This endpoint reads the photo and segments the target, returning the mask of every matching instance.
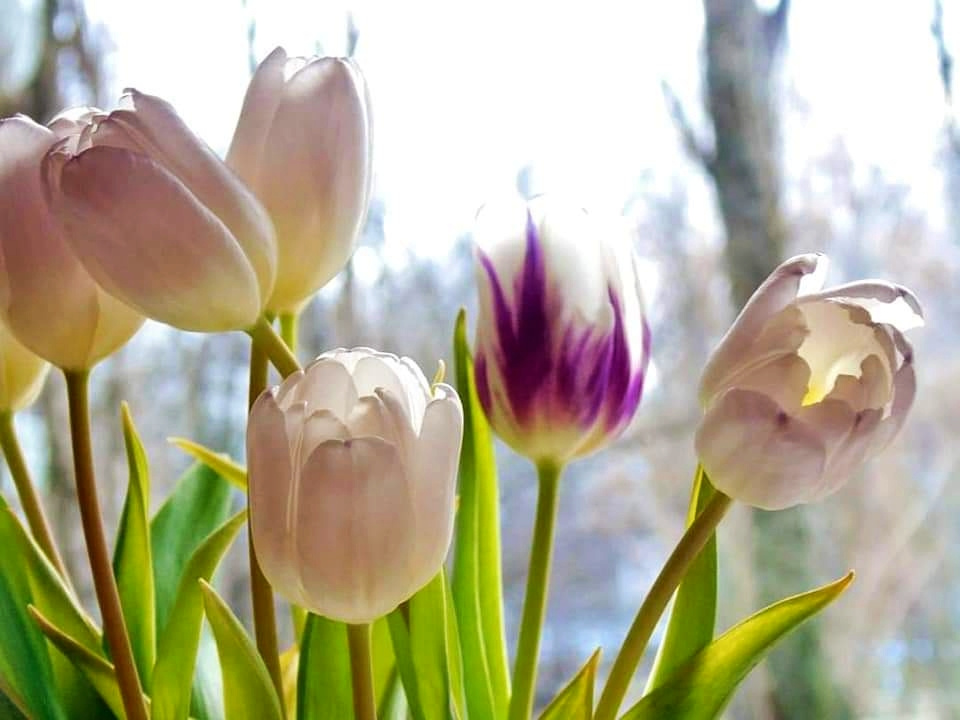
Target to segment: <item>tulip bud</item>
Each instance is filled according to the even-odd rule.
[[[288,58],[283,48],[277,48],[260,64],[251,80],[226,162],[251,187],[266,207],[276,228],[278,248],[277,280],[267,307],[276,312],[295,310],[342,269],[353,252],[354,244],[365,220],[371,187],[372,137],[368,95],[360,70],[352,60],[337,58]]]
[[[721,492],[748,504],[771,510],[817,500],[835,492],[866,459],[884,449],[899,431],[912,404],[916,388],[912,348],[901,332],[923,324],[921,307],[912,293],[904,287],[878,281],[860,281],[820,291],[827,261],[823,255],[810,254],[796,257],[779,266],[755,293],[708,360],[699,390],[705,413],[696,434],[696,450],[711,481]]]
[[[451,542],[457,469],[463,428],[462,408],[456,392],[446,384],[429,385],[419,367],[410,360],[362,348],[328,352],[259,397],[251,411],[247,433],[247,445],[251,525],[255,550],[266,577],[281,595],[315,613],[350,623],[366,623],[391,611],[431,580],[440,569]]]
[[[43,177],[51,206],[79,260],[105,290],[147,316],[182,329],[210,332],[249,328],[257,321],[273,288],[276,250],[271,222],[250,191],[183,122],[169,104],[159,98],[128,90],[116,110],[108,114],[92,109],[72,110],[56,118],[50,126],[63,138],[44,156]]]
[[[132,309],[104,292],[80,263],[51,214],[44,195],[41,177],[41,160],[58,139],[55,133],[23,116],[0,120],[0,230],[0,317],[17,340],[39,356],[64,369],[75,370],[87,369],[125,344],[143,322],[143,318]]]
[[[589,454],[615,439],[629,423],[640,401],[650,350],[650,334],[644,315],[635,257],[625,236],[578,209],[555,207],[546,212],[542,198],[526,208],[484,209],[478,218],[477,278],[480,299],[475,358],[477,393],[493,428],[507,444],[536,462],[549,460],[560,463]]]
[[[18,342],[5,326],[0,323],[0,413],[8,412],[13,413],[23,409],[34,402],[41,390],[49,369],[49,365]]]

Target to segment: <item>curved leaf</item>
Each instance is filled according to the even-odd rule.
[[[713,720],[722,712],[738,685],[779,639],[834,600],[847,588],[854,576],[852,572],[833,583],[811,591],[785,599],[764,609],[730,629],[676,670],[671,677],[627,712],[620,720]]]
[[[147,693],[156,653],[156,622],[153,566],[148,515],[149,511],[150,481],[146,454],[133,422],[127,404],[123,403],[121,408],[124,440],[129,470],[129,484],[120,520],[113,559],[113,570],[117,583],[125,623],[128,631],[137,670]]]
[[[209,467],[237,488],[245,492],[247,491],[247,472],[245,467],[235,461],[226,453],[220,453],[186,438],[173,437],[167,440],[199,462]]]
[[[597,649],[577,674],[557,695],[549,704],[540,716],[540,720],[591,720],[593,713],[594,683],[601,650]]]
[[[159,639],[156,665],[153,672],[152,720],[181,720],[186,717],[190,708],[191,688],[201,634],[203,612],[201,591],[197,579],[209,580],[220,560],[246,519],[246,510],[239,512],[210,535],[195,551],[182,574],[170,615]]]
[[[199,580],[204,608],[216,641],[223,676],[225,716],[233,720],[282,720],[283,716],[279,700],[268,671],[259,653],[230,609],[207,582]]]
[[[297,709],[297,720],[351,720],[355,717],[352,694],[352,680],[346,626],[342,623],[309,613],[302,640],[298,678]]]

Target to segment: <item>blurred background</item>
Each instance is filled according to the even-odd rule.
[[[215,150],[226,151],[248,79],[257,62],[279,43],[293,54],[353,54],[367,76],[374,102],[376,190],[361,244],[348,268],[316,297],[301,322],[301,357],[335,346],[367,345],[412,356],[428,369],[448,356],[456,309],[475,309],[469,233],[476,208],[496,194],[562,192],[599,211],[623,213],[635,228],[654,340],[653,375],[636,421],[615,448],[571,467],[562,487],[556,565],[543,651],[539,698],[546,700],[601,645],[609,662],[645,592],[681,530],[694,466],[692,434],[699,416],[694,390],[706,355],[754,288],[780,259],[800,251],[824,250],[832,259],[831,283],[874,275],[913,287],[926,306],[928,328],[915,333],[920,386],[916,407],[900,440],[838,494],[821,504],[773,514],[737,507],[721,528],[721,629],[775,599],[828,581],[855,567],[858,580],[839,602],[780,646],[739,692],[727,715],[735,719],[960,718],[960,488],[956,488],[960,408],[960,119],[953,101],[955,54],[960,56],[960,2],[872,0],[685,0],[668,3],[645,0],[436,2],[193,0],[0,0],[0,117],[22,111],[43,122],[67,104],[110,106],[127,85],[165,97]],[[94,372],[96,452],[108,530],[114,529],[127,478],[117,404],[126,398],[149,449],[155,508],[189,461],[165,439],[182,435],[243,458],[248,344],[244,336],[194,336],[149,323],[129,345]],[[88,578],[73,495],[62,380],[52,376],[40,402],[17,421],[74,578]],[[500,446],[508,636],[515,637],[535,495],[533,469]],[[246,549],[237,546],[218,579],[238,610],[247,614]],[[0,488],[15,498],[5,467]]]

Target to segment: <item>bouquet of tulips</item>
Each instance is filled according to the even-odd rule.
[[[295,345],[297,317],[305,302],[345,266],[365,217],[371,179],[371,121],[365,80],[350,60],[290,58],[279,48],[263,61],[252,79],[225,163],[204,145],[164,100],[129,89],[116,110],[68,109],[43,126],[23,116],[0,120],[0,441],[16,487],[22,516],[0,500],[0,717],[45,720],[116,718],[135,720],[316,720],[526,720],[532,717],[557,505],[565,465],[612,443],[630,423],[640,401],[652,346],[634,253],[619,226],[548,198],[485,207],[478,216],[475,253],[479,311],[472,350],[462,311],[453,333],[455,387],[444,383],[444,366],[429,380],[412,360],[366,348],[328,351],[301,368]],[[771,510],[824,498],[898,434],[916,391],[912,350],[902,332],[922,324],[921,307],[908,289],[868,280],[822,290],[825,258],[803,254],[773,270],[715,349],[699,380],[703,414],[693,443],[698,457],[686,530],[654,582],[619,648],[602,688],[595,688],[599,650],[540,713],[543,720],[702,719],[718,717],[742,679],[780,637],[838,597],[853,575],[773,605],[716,636],[717,556],[713,533],[734,500]],[[112,553],[105,540],[92,452],[87,383],[90,370],[134,335],[145,318],[197,332],[245,331],[251,338],[246,465],[186,439],[177,442],[197,460],[157,511],[151,513],[149,461],[127,408],[122,413],[130,479]],[[35,398],[50,363],[65,375],[78,507],[101,624],[79,604],[18,445],[12,416]],[[540,485],[516,656],[509,663],[503,617],[497,477],[491,433],[533,462]],[[242,529],[248,530],[253,627],[249,633],[211,583],[218,563]],[[673,597],[673,606],[645,691],[631,708],[624,701],[655,628]],[[277,641],[277,601],[292,614],[293,642],[286,648]],[[204,619],[212,632],[220,664],[201,658]],[[270,364],[283,382],[268,388]]]

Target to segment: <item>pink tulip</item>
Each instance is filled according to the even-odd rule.
[[[90,274],[110,293],[150,318],[187,330],[211,332],[247,328],[256,323],[273,288],[276,254],[273,231],[268,217],[248,189],[184,123],[166,101],[129,89],[120,100],[120,108],[108,114],[92,109],[71,110],[55,119],[50,126],[63,138],[44,157],[43,174],[49,201],[73,250]]]
[[[363,76],[353,60],[338,58],[288,58],[283,48],[277,48],[261,63],[251,81],[226,161],[253,190],[269,212],[277,231],[278,257],[277,280],[267,308],[276,312],[296,310],[343,268],[351,255],[365,219],[371,188],[372,140],[369,101]]]
[[[765,509],[779,509],[820,499],[836,491],[865,460],[882,450],[898,433],[912,404],[916,388],[912,349],[902,332],[923,324],[921,306],[908,289],[885,282],[865,280],[820,291],[827,264],[824,255],[798,255],[777,268],[755,293],[709,359],[703,375],[699,394],[706,410],[696,435],[696,450],[711,481],[722,492],[738,500]]]
[[[93,279],[78,259],[50,212],[41,181],[41,162],[45,154],[58,140],[59,123],[53,123],[53,131],[22,116],[0,120],[0,231],[0,315],[16,339],[36,354],[63,369],[86,370],[125,344],[143,322],[142,316],[105,292]]]

